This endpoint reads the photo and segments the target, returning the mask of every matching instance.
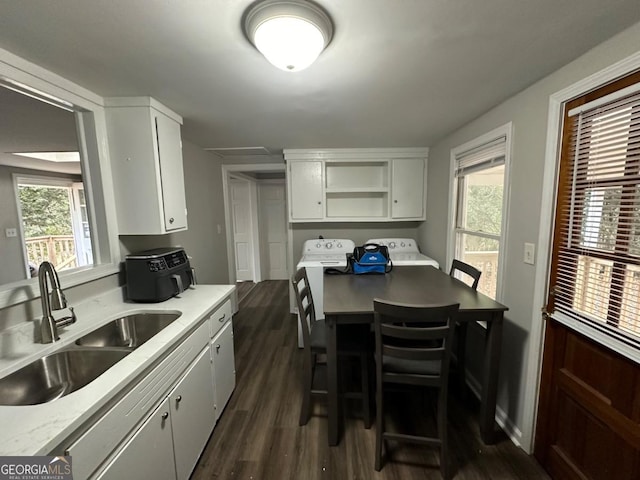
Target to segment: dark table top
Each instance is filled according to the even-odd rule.
[[[324,275],[324,315],[344,315],[371,314],[373,310],[373,298],[411,304],[439,304],[460,303],[460,314],[477,313],[487,314],[505,311],[509,308],[474,290],[462,282],[431,266],[402,266],[393,268],[390,273],[382,275]]]

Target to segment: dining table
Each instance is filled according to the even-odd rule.
[[[459,304],[457,322],[486,322],[481,384],[481,404],[479,422],[481,439],[486,444],[494,443],[496,404],[504,313],[509,308],[473,289],[462,281],[432,266],[400,266],[385,274],[357,275],[353,274],[337,275],[325,274],[323,299],[327,341],[328,407],[328,440],[330,446],[338,445],[340,440],[341,418],[338,385],[337,335],[339,327],[344,324],[373,323],[373,300],[377,299],[414,305]]]

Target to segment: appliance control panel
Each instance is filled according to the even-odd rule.
[[[304,242],[302,255],[313,254],[329,254],[352,253],[355,247],[354,241],[347,239],[312,239]]]
[[[414,239],[406,238],[385,238],[383,239],[370,239],[365,243],[372,243],[380,245],[387,246],[390,252],[392,251],[396,253],[420,253],[416,242]]]

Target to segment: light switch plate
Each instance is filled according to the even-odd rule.
[[[533,265],[535,262],[535,244],[531,243],[524,243],[524,257],[523,259],[524,263]]]
[[[15,228],[6,228],[5,233],[7,238],[12,237],[17,237],[17,229]]]

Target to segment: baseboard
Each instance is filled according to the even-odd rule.
[[[522,432],[513,422],[498,404],[496,407],[496,415],[495,419],[498,424],[517,447],[522,448],[521,439],[522,441]],[[467,372],[466,379],[467,386],[480,401],[481,385],[479,381]]]

